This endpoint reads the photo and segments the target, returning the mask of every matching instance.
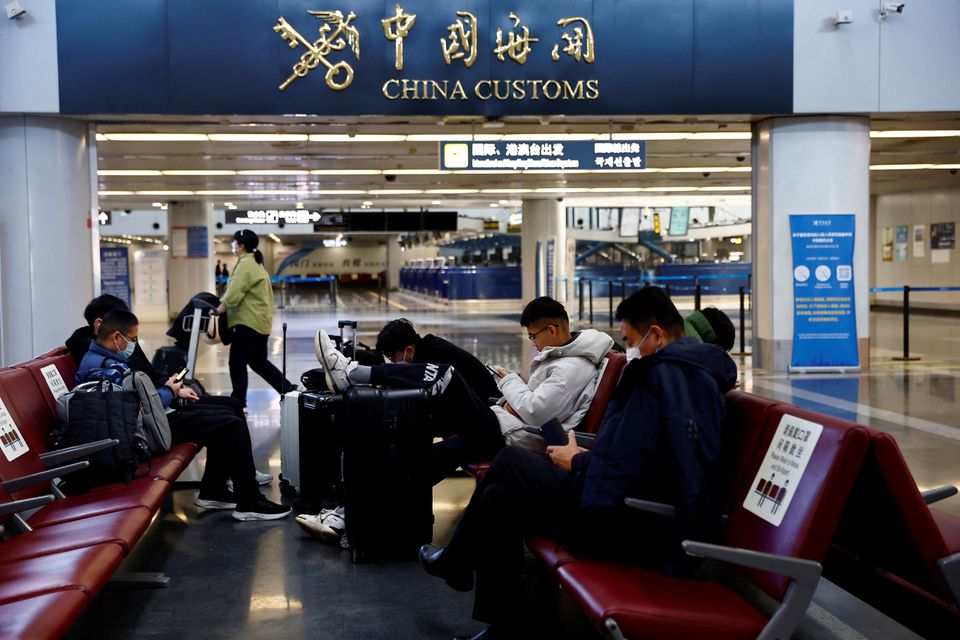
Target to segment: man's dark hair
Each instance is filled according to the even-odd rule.
[[[403,350],[410,345],[415,345],[420,341],[420,337],[417,333],[412,323],[403,317],[389,322],[382,328],[377,337],[376,346],[376,350],[385,355],[389,356]]]
[[[729,317],[723,312],[715,307],[708,307],[701,310],[702,315],[705,317],[713,329],[716,336],[715,344],[728,352],[733,348],[735,340],[735,329],[733,324]]]
[[[647,286],[636,291],[618,305],[615,316],[618,321],[626,321],[638,328],[648,324],[656,324],[675,337],[683,335],[683,319],[673,303],[661,288],[653,286]]]
[[[125,337],[128,336],[133,327],[139,324],[138,318],[131,311],[120,309],[115,309],[104,316],[98,335],[99,337],[108,336],[117,331],[121,332]]]
[[[567,325],[569,321],[568,315],[563,305],[550,297],[543,296],[534,299],[525,306],[520,319],[520,323],[522,327],[528,327],[532,324],[543,319],[554,321],[562,325]]]
[[[94,321],[98,318],[103,318],[112,311],[117,310],[130,311],[126,302],[118,297],[108,294],[104,294],[93,299],[85,308],[83,314],[88,326],[93,327]]]

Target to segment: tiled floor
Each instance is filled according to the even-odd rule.
[[[149,591],[106,590],[70,635],[75,638],[448,638],[482,628],[470,619],[471,595],[455,593],[411,562],[353,566],[345,552],[310,539],[290,520],[268,523],[236,523],[227,512],[199,513],[192,503],[194,490],[177,490],[171,509],[138,549],[135,569],[163,570],[173,578],[169,589]],[[849,418],[889,431],[896,437],[920,486],[960,483],[960,423],[956,412],[960,358],[960,324],[951,318],[914,316],[912,349],[924,359],[906,365],[888,360],[899,350],[900,315],[878,311],[870,318],[874,344],[870,370],[858,375],[769,375],[753,369],[749,357],[738,357],[744,389]],[[337,318],[359,320],[361,341],[372,344],[377,330],[387,320],[403,315],[418,324],[422,332],[439,334],[475,353],[482,361],[520,370],[533,354],[517,322],[519,312],[478,311],[453,313],[403,294],[391,296],[389,307],[365,292],[344,292],[336,309],[317,307],[315,299],[296,300],[277,314],[269,347],[274,363],[281,365],[281,324],[287,322],[288,376],[292,381],[316,364],[311,340],[318,327],[335,333]],[[825,581],[796,637],[805,638],[912,638],[916,636]],[[279,397],[253,374],[249,396],[250,422],[258,468],[279,474]],[[596,634],[566,597],[534,580],[540,605],[531,607],[531,638],[590,638]],[[473,487],[472,479],[452,478],[434,488],[435,540],[446,541]],[[209,392],[230,393],[225,347],[204,347],[197,367]],[[163,326],[143,326],[140,331],[146,351],[163,344]],[[960,497],[942,502],[943,508],[960,516]],[[736,317],[726,298],[713,301]],[[276,482],[267,490],[273,499],[281,498]],[[597,328],[607,328],[607,317],[596,314]],[[542,604],[556,599],[560,609]]]

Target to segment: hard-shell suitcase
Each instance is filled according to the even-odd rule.
[[[298,508],[308,513],[333,504],[338,504],[341,496],[341,461],[342,445],[340,417],[343,397],[339,395],[321,391],[304,391],[299,394],[298,404],[299,438],[299,497]]]
[[[299,391],[291,391],[284,395],[281,404],[280,427],[281,455],[281,471],[279,479],[281,491],[284,495],[296,496],[299,490],[300,482],[299,419]]]
[[[343,481],[346,533],[354,562],[376,560],[416,558],[419,547],[433,539],[432,487],[429,476],[431,437],[426,407],[427,394],[422,389],[382,389],[374,387],[352,387],[343,394],[340,424],[343,435]]]

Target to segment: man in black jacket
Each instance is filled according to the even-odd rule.
[[[502,449],[477,487],[449,545],[441,549],[426,545],[421,549],[421,560],[428,573],[444,578],[451,587],[464,591],[472,589],[476,572],[474,618],[491,624],[477,638],[491,639],[514,636],[522,608],[521,583],[524,538],[533,535],[556,539],[581,553],[622,562],[632,562],[673,575],[687,574],[693,567],[679,545],[683,539],[711,540],[719,532],[721,484],[717,478],[725,393],[734,386],[738,370],[724,350],[683,337],[683,318],[660,288],[646,286],[626,299],[616,310],[630,362],[607,410],[594,447],[589,452],[578,447],[572,434],[567,445],[548,448],[549,460],[516,446]],[[676,505],[679,517],[671,520],[624,507],[625,497],[636,497]]]
[[[445,364],[452,366],[479,398],[501,397],[496,381],[483,363],[467,351],[442,338],[430,334],[421,337],[409,320],[402,318],[388,322],[377,336],[376,349],[394,363]]]

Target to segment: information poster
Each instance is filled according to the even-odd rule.
[[[128,247],[120,247],[116,248],[101,248],[100,252],[101,274],[101,293],[113,295],[123,300],[129,305],[131,301],[130,281],[128,257]]]
[[[171,257],[175,259],[188,258],[188,231],[187,227],[171,227]]]
[[[30,450],[17,426],[2,400],[0,400],[0,448],[9,463]]]
[[[882,231],[882,260],[885,262],[889,262],[893,261],[894,246],[893,245],[893,227],[884,227]]]
[[[925,225],[917,225],[913,227],[913,252],[914,258],[921,258],[925,256]]]
[[[955,222],[944,223],[932,224],[930,234],[931,250],[945,249],[955,249]]]
[[[853,261],[855,234],[855,216],[850,214],[833,214],[799,215],[790,215],[793,260],[794,304],[794,334],[791,369],[847,369],[859,367],[855,309]]]
[[[546,292],[546,296],[553,298],[555,297],[556,251],[556,240],[552,238],[547,241],[545,254]]]
[[[908,232],[908,226],[896,226],[896,236],[894,250],[894,257],[896,262],[902,262],[907,260]]]
[[[192,226],[187,228],[188,257],[193,258],[204,258],[209,257],[209,252],[208,229],[204,226]]]
[[[776,433],[770,444],[743,504],[743,508],[775,526],[779,526],[788,512],[791,501],[802,481],[806,468],[823,430],[823,426],[785,413],[781,420]]]
[[[64,394],[68,392],[67,386],[55,364],[51,364],[41,368],[41,373],[55,400]]]

